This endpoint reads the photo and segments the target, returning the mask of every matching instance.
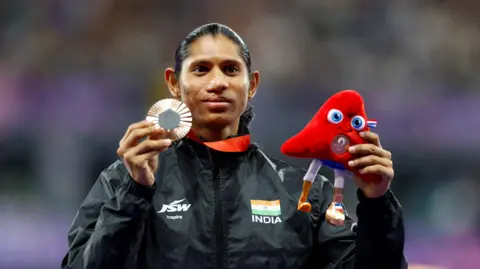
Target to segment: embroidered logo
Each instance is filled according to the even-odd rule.
[[[280,218],[281,214],[280,200],[269,201],[261,200],[250,200],[251,202],[252,218],[252,222],[268,224],[274,224],[282,222]]]

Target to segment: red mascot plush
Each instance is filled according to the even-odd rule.
[[[345,217],[342,204],[343,200],[342,190],[344,186],[344,178],[352,174],[368,182],[378,182],[381,178],[376,175],[360,174],[357,169],[350,168],[347,164],[354,157],[349,153],[348,148],[353,145],[357,144],[366,143],[360,136],[358,132],[367,131],[376,126],[376,120],[367,120],[363,99],[359,93],[353,90],[343,90],[330,97],[320,108],[308,124],[300,132],[289,139],[282,145],[281,152],[288,156],[299,158],[306,158],[313,159],[304,178],[302,192],[298,204],[298,210],[308,213],[311,209],[311,205],[307,201],[309,191],[314,180],[321,166],[324,165],[334,169],[335,180],[334,181],[334,199],[327,211],[326,217],[329,222],[335,225],[339,225],[343,224]]]

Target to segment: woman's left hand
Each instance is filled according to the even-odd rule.
[[[349,167],[362,168],[358,171],[363,174],[375,174],[380,175],[382,180],[376,183],[372,183],[366,182],[354,175],[354,180],[359,188],[363,191],[364,195],[369,198],[376,198],[384,195],[389,188],[394,175],[393,165],[391,158],[391,153],[381,147],[379,136],[375,133],[371,132],[361,132],[360,136],[366,140],[367,144],[360,144],[349,147],[350,153],[355,156],[361,156],[356,159],[349,161]]]

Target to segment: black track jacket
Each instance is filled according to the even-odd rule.
[[[335,227],[326,222],[324,215],[332,199],[333,189],[332,184],[322,176],[317,176],[309,196],[312,207],[311,213],[304,213],[296,210],[305,171],[266,156],[256,145],[252,144],[245,152],[231,153],[216,151],[192,140],[185,138],[174,143],[170,149],[160,156],[160,164],[154,187],[143,186],[132,180],[123,163],[118,160],[102,172],[77,213],[68,235],[69,250],[62,262],[62,269],[222,269],[280,269],[309,268],[403,269],[408,267],[403,253],[404,243],[404,226],[401,206],[390,190],[385,196],[375,199],[368,199],[358,190],[359,204],[357,208],[358,224],[348,217],[345,226]],[[267,204],[266,210],[258,210],[257,204]]]

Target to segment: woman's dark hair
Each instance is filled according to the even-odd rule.
[[[175,77],[179,79],[184,61],[189,55],[189,49],[191,44],[199,38],[205,36],[214,36],[223,35],[239,46],[239,53],[246,65],[247,70],[250,78],[251,70],[251,56],[247,46],[239,35],[227,26],[217,23],[211,23],[200,26],[187,35],[187,37],[181,42],[176,51],[175,56]],[[241,116],[240,121],[248,127],[254,116],[253,107],[249,102],[245,111]]]

